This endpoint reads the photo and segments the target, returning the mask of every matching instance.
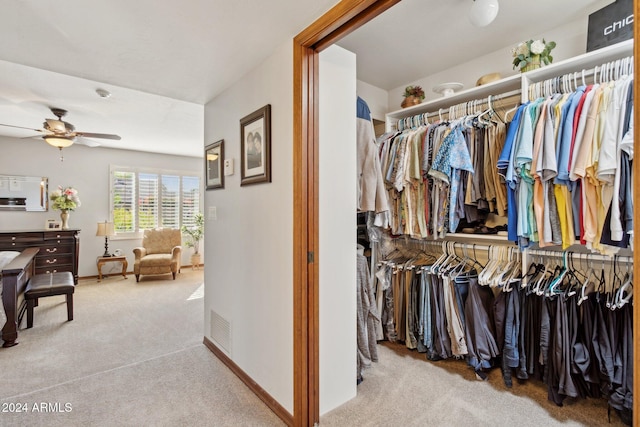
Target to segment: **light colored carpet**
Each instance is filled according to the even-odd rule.
[[[230,371],[203,345],[203,270],[193,271],[185,269],[174,282],[170,276],[143,276],[138,284],[133,276],[126,279],[114,275],[99,283],[94,279],[81,280],[74,295],[74,320],[67,323],[64,296],[43,298],[35,311],[33,328],[19,330],[19,346],[0,350],[0,409],[27,408],[27,413],[0,412],[0,426],[185,426],[203,425],[216,426],[278,426],[284,424]],[[26,318],[21,327],[26,328]],[[46,412],[35,411],[44,408]]]
[[[281,426],[285,424],[203,345],[203,271],[185,269],[174,282],[170,276],[143,277],[140,283],[114,275],[98,283],[93,279],[81,280],[74,296],[75,320],[67,323],[64,297],[43,298],[35,311],[34,328],[19,330],[19,345],[8,349],[0,348],[0,426]],[[516,381],[510,391],[504,386],[499,370],[492,371],[488,382],[477,381],[472,371],[461,361],[428,362],[423,355],[397,344],[379,344],[380,361],[366,372],[356,398],[320,418],[322,426],[545,426],[608,425],[606,403],[601,400],[572,400],[560,408],[547,401],[545,385],[532,381],[520,386]],[[27,413],[10,413],[1,411],[17,407],[26,404]],[[611,426],[622,425],[613,413]],[[42,409],[42,403],[48,412],[35,412],[33,408]]]
[[[474,372],[464,361],[452,360],[433,362],[426,360],[425,355],[408,349],[401,344],[384,342],[378,346],[380,361],[364,372],[364,380],[358,387],[357,397],[321,417],[321,426],[448,426],[516,426],[521,427],[536,426],[623,426],[614,412],[608,424],[606,401],[597,399],[568,399],[563,407],[558,407],[547,400],[546,386],[540,382],[529,381],[519,385],[515,379],[512,389],[506,389],[499,369],[491,370],[487,381],[476,380]]]

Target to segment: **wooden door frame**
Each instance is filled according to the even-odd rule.
[[[293,43],[293,188],[293,308],[294,312],[293,327],[294,361],[293,384],[293,426],[312,426],[319,422],[319,317],[318,242],[319,238],[318,219],[318,146],[318,54],[324,49],[394,5],[401,0],[343,0],[295,37]]]
[[[294,370],[293,374],[294,388],[293,426],[312,426],[319,421],[319,359],[318,264],[318,147],[318,53],[394,5],[401,0],[343,0],[294,38],[293,47],[293,128],[294,203],[293,246]],[[633,315],[634,338],[633,342],[634,366],[640,366],[640,304],[634,304]],[[640,369],[634,369],[633,393],[635,397],[633,404],[634,421],[638,424],[640,417]],[[635,161],[633,167],[635,189],[640,189],[640,162]],[[640,69],[640,47],[634,42],[634,74]],[[640,154],[640,126],[634,126],[634,151]],[[635,250],[640,249],[640,232],[635,232],[633,238]],[[640,16],[640,0],[634,0],[634,16]],[[634,222],[640,228],[640,209],[634,209]],[[640,263],[636,263],[634,254],[634,277],[640,278]],[[634,40],[640,40],[640,26],[634,25]],[[640,99],[640,88],[634,84],[634,100]],[[634,123],[640,123],[638,108],[634,108]]]
[[[633,305],[633,367],[633,404],[632,408],[633,414],[633,420],[632,425],[640,425],[640,368],[640,337],[638,336],[640,332],[640,303]],[[640,94],[640,89],[636,78],[640,69],[640,47],[638,41],[640,41],[640,26],[636,24],[634,27],[634,97],[634,123],[639,123],[640,113],[637,107]],[[640,278],[640,262],[636,262],[639,258],[635,256],[640,247],[640,211],[637,198],[635,201],[633,217],[634,219],[634,226],[633,245],[634,243],[633,265],[634,283],[637,283],[634,278]],[[633,162],[633,186],[635,193],[633,198],[640,188],[640,161],[637,160]],[[634,153],[640,153],[640,126],[634,126]],[[640,0],[634,0],[634,16],[640,16]]]

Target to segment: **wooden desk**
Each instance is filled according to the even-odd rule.
[[[98,257],[97,262],[98,273],[99,273],[98,277],[98,281],[102,281],[102,272],[101,270],[103,265],[110,262],[122,262],[122,271],[121,273],[126,280],[127,278],[126,273],[128,265],[127,261],[126,256],[112,256],[110,257]]]

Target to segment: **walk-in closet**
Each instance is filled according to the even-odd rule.
[[[374,407],[406,387],[415,395],[426,394],[433,402],[446,395],[442,408],[456,407],[468,425],[503,424],[477,408],[511,405],[516,413],[506,423],[526,419],[527,424],[632,425],[634,355],[633,351],[634,87],[634,42],[628,40],[558,59],[542,67],[453,92],[408,107],[384,112],[385,130],[374,127],[375,116],[364,91],[358,91],[357,109],[358,201],[357,226],[357,320],[358,400],[373,399],[369,425],[377,425]],[[414,407],[416,425],[439,424],[451,419],[441,414],[429,419],[426,415],[435,409]],[[466,387],[473,390],[473,397],[462,392]],[[397,92],[389,91],[389,105]]]

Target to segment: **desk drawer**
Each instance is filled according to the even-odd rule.
[[[37,267],[34,272],[37,274],[46,274],[50,273],[68,271],[72,273],[73,273],[73,269],[71,265],[60,265],[56,266]]]
[[[32,244],[37,244],[43,242],[43,237],[42,233],[9,233],[7,234],[0,234],[0,246],[17,245]]]
[[[74,232],[66,231],[47,231],[43,233],[43,239],[46,241],[54,240],[55,241],[74,241]]]
[[[51,268],[64,265],[69,266],[73,265],[73,258],[71,254],[52,254],[43,256],[40,255],[36,256],[36,268],[44,267]]]
[[[69,244],[55,244],[43,244],[38,246],[40,249],[38,256],[56,255],[63,254],[69,254],[73,253],[73,245]]]

